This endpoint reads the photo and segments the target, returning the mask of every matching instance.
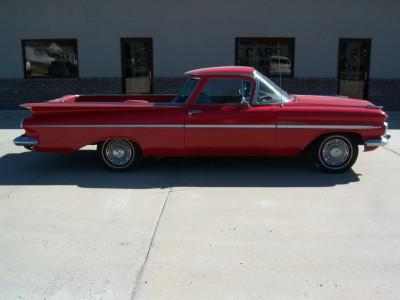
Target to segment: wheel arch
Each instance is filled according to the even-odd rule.
[[[131,137],[116,135],[112,135],[114,136],[107,136],[97,137],[97,138],[86,141],[79,146],[76,150],[78,150],[86,146],[93,145],[98,145],[102,144],[107,141],[115,139],[124,139],[129,141],[133,143],[142,151],[140,144],[137,139]]]
[[[135,139],[130,137],[122,136],[111,136],[113,137],[108,137],[97,139],[91,143],[86,145],[97,145],[97,147],[99,147],[104,143],[110,140],[119,139],[121,139],[129,141],[135,145],[141,153],[142,154],[143,154],[143,150],[139,142]]]
[[[313,149],[313,148],[320,140],[324,139],[329,136],[334,135],[342,135],[350,139],[356,143],[358,145],[362,145],[363,143],[363,138],[361,134],[353,132],[333,131],[335,132],[330,132],[321,134],[314,138],[310,143],[306,145],[302,151],[303,152],[307,152]]]

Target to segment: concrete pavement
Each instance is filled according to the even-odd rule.
[[[400,183],[400,146],[399,113],[391,114],[393,126],[391,143],[387,148],[368,153],[361,153],[352,171],[336,175],[320,173],[300,159],[182,159],[146,160],[141,169],[126,174],[115,174],[102,169],[91,149],[68,155],[31,153],[12,145],[11,140],[22,131],[16,128],[21,112],[0,112],[0,141],[0,299],[397,299],[400,292],[400,203],[396,188]]]

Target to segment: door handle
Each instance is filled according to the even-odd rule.
[[[202,112],[202,110],[196,109],[194,110],[189,110],[187,114],[188,114],[189,118],[190,117],[194,114],[197,114]]]

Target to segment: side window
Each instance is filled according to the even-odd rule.
[[[291,97],[284,91],[272,81],[263,75],[257,72],[255,73],[259,84],[258,91],[256,98],[256,103],[259,105],[266,105],[280,103],[283,101],[288,101]]]
[[[181,89],[176,98],[175,97],[175,102],[180,103],[185,103],[189,97],[192,93],[195,88],[196,87],[199,80],[194,78],[189,78]]]
[[[197,104],[240,104],[245,101],[249,102],[251,93],[251,81],[249,80],[238,78],[212,78],[207,80],[207,82],[202,91],[198,97],[196,101]]]
[[[259,83],[259,87],[258,91],[257,98],[256,97],[257,104],[269,104],[280,103],[282,100],[281,92],[280,94],[276,89],[273,89],[273,86],[268,86],[265,82],[260,80]]]

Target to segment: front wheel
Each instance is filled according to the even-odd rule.
[[[315,144],[313,156],[315,165],[320,169],[327,172],[334,173],[338,173],[343,172],[351,168],[355,162],[358,156],[358,146],[356,142],[352,139],[344,135],[330,135],[322,138]]]
[[[125,139],[112,139],[98,145],[97,149],[99,158],[105,167],[111,170],[116,171],[126,171],[135,167],[140,163],[141,159],[141,153],[139,147],[130,141]]]

